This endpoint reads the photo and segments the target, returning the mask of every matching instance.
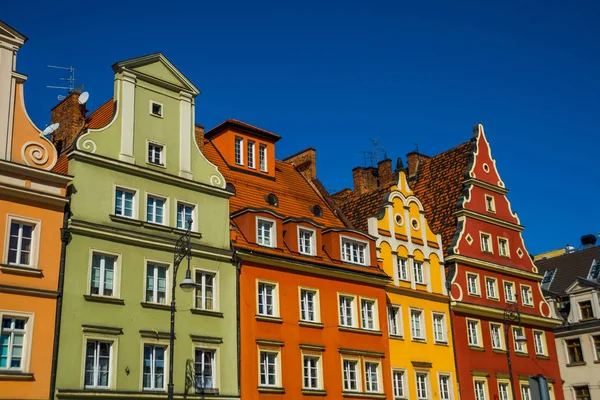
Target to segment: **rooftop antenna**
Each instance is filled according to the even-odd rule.
[[[61,66],[48,65],[49,69],[50,68],[65,70],[69,71],[69,77],[60,77],[59,79],[62,81],[66,81],[68,86],[63,86],[47,85],[46,88],[59,89],[66,89],[70,93],[74,91],[75,87],[75,74],[74,76],[75,69],[71,66],[67,67]],[[58,100],[63,100],[66,96],[59,95]],[[80,88],[83,89],[83,87]]]

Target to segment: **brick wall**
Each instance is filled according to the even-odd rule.
[[[81,131],[85,124],[85,114],[87,111],[84,105],[80,105],[78,101],[80,93],[72,92],[51,110],[51,122],[60,124],[59,128],[52,134],[52,140],[60,152],[64,151],[71,145],[73,141]]]
[[[299,172],[303,175],[310,181],[316,178],[316,150],[313,148],[309,148],[284,159],[283,161],[294,165]]]

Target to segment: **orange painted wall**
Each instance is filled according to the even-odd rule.
[[[265,175],[275,177],[275,145],[271,142],[244,133],[236,132],[238,131],[227,130],[211,139],[229,165],[234,167],[243,169]],[[243,139],[243,165],[237,165],[235,162],[235,137],[239,137]],[[255,168],[249,168],[247,164],[247,146],[248,140],[255,141]],[[267,148],[267,172],[262,172],[259,167],[259,146],[264,144]]]
[[[241,270],[240,285],[240,298],[241,360],[241,395],[243,399],[279,399],[314,398],[302,393],[302,362],[300,344],[310,344],[324,346],[322,367],[325,388],[328,398],[342,399],[342,372],[339,348],[349,348],[388,354],[388,344],[386,298],[384,289],[366,284],[286,270],[247,262],[243,262]],[[379,327],[382,332],[380,336],[360,333],[338,331],[338,292],[377,299],[379,319]],[[259,382],[257,339],[280,341],[285,343],[281,349],[282,375],[282,384],[286,394],[275,394],[259,393],[257,389]],[[256,321],[257,279],[278,283],[280,315],[283,323]],[[298,323],[300,318],[299,297],[299,286],[319,290],[321,320],[324,328],[301,327]],[[381,369],[383,389],[388,398],[392,398],[390,361],[387,355],[382,359]],[[323,397],[314,395],[315,400]]]

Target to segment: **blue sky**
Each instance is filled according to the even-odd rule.
[[[296,2],[175,2],[72,2],[57,6],[56,2],[29,3],[26,10],[5,7],[0,18],[30,38],[18,55],[17,70],[30,76],[26,85],[26,103],[31,117],[42,128],[49,123],[50,109],[61,92],[44,87],[58,84],[62,72],[45,67],[50,64],[76,67],[76,79],[91,93],[88,108],[93,109],[112,96],[112,63],[160,50],[203,92],[196,100],[196,122],[210,128],[230,116],[283,135],[277,147],[278,159],[308,147],[317,148],[318,175],[328,189],[335,191],[352,186],[352,167],[364,164],[361,151],[374,149],[369,138],[377,138],[393,160],[418,147],[423,154],[434,155],[469,139],[473,124],[483,122],[513,207],[526,227],[524,235],[529,252],[536,253],[570,244],[578,246],[580,235],[600,232],[598,159],[600,136],[596,123],[600,109],[600,2],[590,1],[519,1],[323,2]]]

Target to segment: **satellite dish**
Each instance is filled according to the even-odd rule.
[[[83,105],[84,104],[88,101],[89,97],[89,93],[87,92],[82,92],[78,99],[79,104]]]
[[[53,132],[57,130],[59,126],[59,123],[55,123],[48,126],[43,130],[42,134],[45,138],[46,137],[50,136]]]

